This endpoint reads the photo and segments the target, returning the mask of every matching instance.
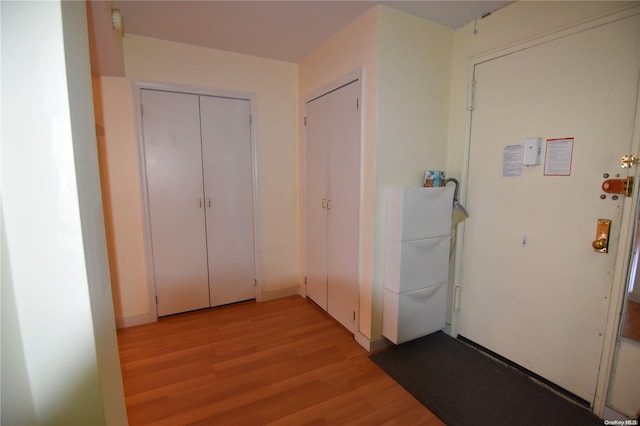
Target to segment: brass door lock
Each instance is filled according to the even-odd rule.
[[[596,238],[592,243],[592,246],[595,251],[602,253],[608,253],[608,245],[610,232],[611,220],[605,219],[598,219],[597,225]]]

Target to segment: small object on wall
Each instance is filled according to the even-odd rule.
[[[120,10],[115,8],[111,10],[112,26],[114,30],[116,30],[121,36],[123,33],[123,16]]]
[[[503,147],[502,172],[502,177],[518,177],[522,175],[522,161],[523,155],[522,151],[523,149],[522,145],[519,144],[515,145],[507,145]]]
[[[574,138],[565,138],[547,139],[546,144],[545,156],[544,175],[547,176],[570,176],[572,163]]]
[[[446,177],[444,171],[425,171],[424,187],[439,187],[444,186],[444,182]]]
[[[526,138],[523,144],[523,151],[522,164],[526,166],[534,166],[540,164],[540,160],[542,137],[529,137],[531,138]]]

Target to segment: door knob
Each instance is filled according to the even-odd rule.
[[[600,251],[602,250],[606,250],[608,247],[608,240],[604,238],[602,238],[596,240],[592,242],[592,247],[596,250]]]
[[[611,220],[605,219],[598,219],[595,239],[592,243],[593,249],[597,252],[604,253],[608,253],[608,243],[610,232]]]

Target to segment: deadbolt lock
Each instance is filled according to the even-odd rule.
[[[593,249],[597,252],[604,253],[608,253],[608,245],[610,232],[611,220],[605,219],[598,219],[597,226],[596,235],[596,239],[592,243]]]
[[[603,182],[601,186],[602,190],[607,193],[624,195],[630,198],[633,192],[633,177],[628,177],[624,179],[608,179]]]

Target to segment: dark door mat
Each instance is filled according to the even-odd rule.
[[[556,425],[602,425],[603,421],[583,407],[579,406],[536,382],[524,373],[486,355],[474,348],[441,332],[436,333],[396,346],[370,356],[373,361],[424,405],[449,426],[512,424],[517,425],[547,426]]]

